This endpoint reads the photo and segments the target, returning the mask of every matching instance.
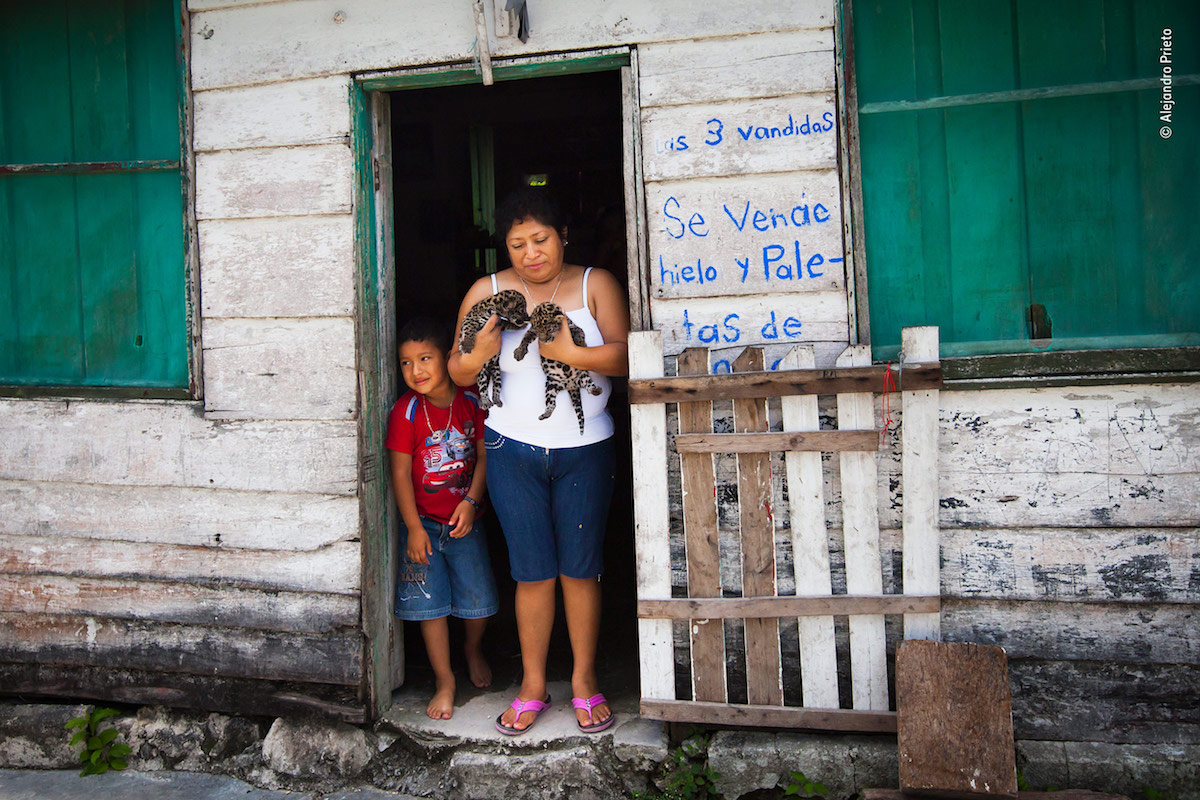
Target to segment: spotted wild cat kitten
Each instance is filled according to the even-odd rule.
[[[459,344],[459,351],[465,354],[473,352],[477,334],[484,326],[493,313],[499,317],[500,330],[517,330],[528,324],[529,318],[524,295],[514,290],[503,290],[478,302],[464,315]],[[485,410],[493,405],[500,407],[501,376],[499,364],[499,354],[486,361],[476,379],[482,406]],[[487,396],[490,388],[491,397]]]
[[[585,421],[581,398],[581,389],[587,389],[591,395],[599,395],[603,391],[593,381],[589,372],[542,356],[541,365],[546,376],[545,391],[545,411],[538,419],[547,419],[555,410],[558,392],[567,391],[577,416],[580,432],[583,433]],[[529,347],[535,336],[541,344],[554,340],[565,319],[574,344],[586,347],[585,334],[565,313],[559,306],[551,302],[544,302],[535,307],[529,318],[530,328],[514,351],[514,358],[521,361],[527,355]]]

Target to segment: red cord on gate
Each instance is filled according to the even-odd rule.
[[[892,371],[892,365],[890,361],[886,366],[882,396],[882,410],[883,424],[881,434],[881,448],[886,442],[886,437],[889,426],[893,423],[890,413],[890,401],[889,394],[897,390]]]

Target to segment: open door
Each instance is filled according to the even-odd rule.
[[[607,269],[629,287],[634,328],[644,325],[644,215],[636,134],[637,111],[630,53],[624,50],[493,62],[494,85],[484,86],[471,69],[425,69],[359,81],[371,99],[374,137],[371,149],[378,290],[372,304],[378,313],[379,383],[372,390],[380,399],[382,430],[389,406],[404,389],[395,358],[395,331],[413,316],[442,317],[452,325],[462,297],[475,279],[508,266],[506,253],[497,249],[491,235],[495,202],[519,185],[545,185],[555,190],[571,213],[567,261]],[[427,666],[419,631],[407,631],[391,619],[399,518],[390,493],[369,537],[377,541],[365,548],[372,600],[364,593],[364,615],[370,604],[374,616],[372,653],[387,679],[376,676],[374,686],[382,693],[407,679],[420,680]],[[625,382],[617,381],[610,406],[617,428],[619,466],[606,543],[605,600],[602,640],[630,641],[636,630],[628,403]],[[490,551],[501,595],[501,609],[484,640],[498,661],[517,656],[507,552],[496,520],[491,518]],[[615,647],[601,653],[597,667],[631,688],[637,680],[636,654],[628,648]],[[566,636],[555,635],[549,666],[570,662]],[[386,482],[386,455],[379,450],[379,471]]]

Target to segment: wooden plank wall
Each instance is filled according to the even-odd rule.
[[[648,222],[650,309],[653,328],[663,331],[666,354],[675,355],[688,347],[708,347],[712,352],[712,372],[728,372],[745,345],[765,345],[766,367],[776,368],[781,357],[797,343],[815,346],[818,366],[828,366],[849,341],[835,119],[833,29],[823,6],[811,25],[800,29],[702,41],[653,43],[640,47],[643,158]]]
[[[1115,738],[1131,741],[1169,735],[1194,736],[1200,721],[1183,711],[1197,681],[1195,610],[1200,521],[1197,517],[1197,395],[1193,384],[1069,389],[942,392],[938,449],[944,639],[1003,640],[1012,657],[1018,734],[1027,738]],[[828,1],[782,4],[755,0],[703,5],[684,1],[605,4],[565,0],[536,9],[535,34],[523,45],[514,36],[492,41],[494,57],[628,44],[637,46],[649,251],[649,296],[653,324],[672,355],[691,345],[710,345],[717,370],[730,368],[746,343],[764,343],[769,366],[797,341],[814,345],[817,365],[830,365],[850,339],[842,252],[838,160],[835,136],[811,128],[834,108],[833,7]],[[345,8],[332,2],[192,0],[198,150],[294,148],[317,168],[341,169],[335,151],[342,118],[305,99],[339,91],[346,72],[469,60],[474,31],[469,7],[457,16],[433,5],[363,0]],[[280,249],[320,230],[323,246],[298,253],[301,264],[338,251],[350,231],[336,186],[305,208],[333,204],[327,216],[223,220],[225,231],[243,230],[248,241],[274,229]],[[891,447],[878,460],[884,588],[899,579],[904,564],[898,536],[902,513],[898,451]],[[203,102],[235,108],[223,127],[242,126],[235,143],[205,141]],[[350,296],[337,282],[350,278],[335,266],[294,292]],[[842,525],[840,486],[834,469],[820,488],[830,525]],[[719,522],[726,522],[723,488],[735,486],[736,458],[716,457]],[[788,503],[776,486],[774,504],[780,552],[791,552]],[[683,526],[677,461],[670,458],[672,517],[682,558]],[[210,311],[214,288],[205,282],[205,314],[254,317],[245,310]],[[830,540],[830,559],[841,562],[841,544]],[[718,422],[732,418],[727,406],[713,409]],[[275,269],[287,269],[298,260],[281,255]],[[304,312],[281,306],[281,316],[305,317]],[[306,177],[310,190],[323,191],[319,178]],[[806,117],[808,134],[795,132]]]
[[[269,713],[318,709],[353,721],[365,718],[359,692],[364,670],[360,591],[362,569],[359,527],[355,267],[348,75],[207,91],[195,86],[195,194],[199,256],[203,402],[0,400],[0,646],[0,685],[8,692],[86,697]]]
[[[0,682],[7,690],[186,704],[201,696],[224,708],[315,706],[345,711],[348,684],[304,684],[294,693],[295,653],[320,654],[311,673],[347,681],[357,662],[345,632],[357,624],[360,580],[357,481],[354,237],[348,96],[352,72],[470,60],[475,31],[469,3],[456,15],[441,4],[368,0],[343,5],[328,0],[190,0],[202,325],[204,402],[0,400],[0,614],[40,615],[0,630]],[[1196,385],[1159,385],[941,393],[939,452],[943,638],[1003,643],[1012,657],[1017,736],[1027,738],[1200,742],[1198,650],[1200,431]],[[812,128],[834,110],[833,4],[829,0],[625,3],[564,0],[537,8],[533,38],[493,40],[494,57],[628,44],[638,48],[652,320],[673,355],[690,344],[711,346],[723,372],[749,343],[765,343],[768,367],[796,342],[814,345],[817,365],[830,365],[849,340],[835,133]],[[886,590],[901,576],[899,456],[887,447],[879,459],[882,578]],[[165,650],[154,661],[148,646],[171,641],[210,671],[210,655],[262,651],[252,674],[201,675]],[[806,503],[824,503],[831,526],[843,523],[837,471],[828,471]],[[792,553],[789,501],[776,486],[773,503],[778,550]],[[716,457],[718,522],[726,518],[736,458]],[[683,542],[677,461],[669,459],[671,516]],[[731,408],[717,404],[713,417],[732,431]],[[841,543],[829,538],[829,560],[840,570]],[[778,430],[778,406],[768,405],[768,421]]]
[[[294,696],[350,716],[364,661],[354,631],[360,627],[361,549],[357,413],[360,405],[356,310],[354,174],[349,96],[352,72],[471,60],[475,29],[470,7],[360,0],[344,7],[330,2],[190,0],[190,87],[193,99],[194,201],[199,257],[200,402],[0,400],[0,612],[8,623],[0,634],[0,684],[9,690],[192,702],[206,694],[228,709],[295,707]],[[757,0],[711,9],[680,0],[653,5],[602,6],[571,0],[538,11],[538,36],[524,44],[511,35],[491,42],[496,57],[772,31],[828,28],[833,16],[829,0],[788,7]],[[306,682],[306,677],[338,689],[277,692],[261,681]],[[651,93],[675,92],[659,78],[648,88]],[[103,662],[125,681],[111,681],[96,665]]]
[[[1200,486],[1200,430],[1197,426],[1200,394],[1192,383],[1170,385],[958,392],[940,391],[938,447],[939,476],[937,523],[940,529],[941,636],[946,640],[1000,644],[1009,653],[1016,729],[1018,738],[1129,743],[1197,742],[1200,738],[1200,627],[1196,623],[1200,591],[1200,524],[1195,502]],[[893,426],[879,458],[878,518],[883,529],[880,548],[884,592],[904,584],[905,555],[900,533],[904,496],[900,472],[903,413],[892,405]],[[793,592],[788,562],[803,552],[793,544],[796,501],[777,479],[773,492],[781,595]],[[835,577],[844,573],[841,484],[836,467],[826,460],[820,485],[829,527],[827,543]],[[722,552],[735,550],[737,465],[716,459]],[[682,587],[685,580],[680,542],[673,539],[674,586]],[[889,652],[903,631],[898,619],[888,619]],[[715,420],[733,424],[728,404],[716,404]],[[824,427],[832,424],[833,408],[823,400],[820,413]],[[839,650],[848,647],[848,631],[843,623],[836,629]],[[740,578],[728,567],[721,578],[725,586],[736,586]],[[677,637],[675,646],[685,654],[689,642]],[[783,428],[772,409],[771,430]],[[683,513],[674,497],[671,515]],[[738,663],[741,654],[727,653],[729,662]],[[883,414],[877,398],[875,420]]]
[[[942,392],[940,517],[942,526],[942,632],[945,639],[1000,644],[1008,651],[1012,676],[1015,730],[1018,738],[1139,742],[1200,742],[1200,645],[1198,565],[1200,561],[1200,451],[1197,447],[1200,393],[1195,384],[959,393]]]

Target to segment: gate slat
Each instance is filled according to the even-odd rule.
[[[743,597],[766,597],[775,595],[774,523],[770,509],[772,486],[769,454],[738,454],[738,494],[741,536]],[[753,705],[783,705],[778,620],[774,618],[745,619],[748,702]],[[739,433],[764,431],[768,429],[766,398],[734,399],[734,429]],[[749,347],[733,363],[734,372],[762,371],[765,364],[762,349]]]
[[[842,452],[839,456],[842,486],[843,524],[847,592],[851,594],[881,594],[882,586],[877,501],[877,465],[874,453]],[[861,710],[886,710],[888,706],[885,627],[883,615],[862,615],[849,618],[852,696],[853,708]],[[837,394],[838,424],[840,430],[873,429],[873,395],[869,393]],[[836,361],[838,367],[868,366],[871,362],[870,349],[863,345],[848,347]]]
[[[787,728],[805,728],[851,732],[896,734],[897,728],[897,714],[886,711],[859,711],[831,708],[782,707],[673,701],[646,701],[643,706],[643,717],[675,722],[706,722],[728,726],[747,725]]]
[[[661,404],[631,406],[631,436],[634,443],[632,465],[635,496],[634,513],[637,566],[637,595],[639,599],[669,599],[671,595],[667,471],[666,408]],[[671,621],[666,619],[638,619],[641,693],[643,698],[670,700],[675,699],[673,648]],[[658,378],[663,376],[662,334],[658,331],[631,332],[628,342],[631,378]]]
[[[902,392],[903,411],[901,431],[902,447],[903,514],[903,591],[908,594],[938,594],[940,590],[938,507],[938,426],[939,394],[936,388]],[[902,332],[902,350],[905,363],[938,359],[939,328],[931,326],[906,328]],[[940,640],[940,615],[936,613],[904,615],[904,637],[910,639]]]
[[[690,598],[719,598],[721,594],[714,461],[711,453],[680,453],[683,496],[683,511],[688,573],[688,593]],[[724,643],[724,624],[722,619],[694,619],[690,621],[693,689],[695,700],[725,702],[727,697]],[[712,434],[712,401],[679,403],[679,427],[681,433]],[[678,356],[677,371],[680,375],[705,375],[709,368],[709,351],[705,348],[688,348]]]
[[[828,596],[832,594],[828,534],[826,529],[821,456],[820,452],[790,452],[785,455],[796,592],[797,596]],[[836,708],[839,703],[833,616],[798,618],[803,705],[814,708]],[[819,430],[818,400],[816,395],[785,397],[781,399],[784,432],[806,432]],[[811,369],[815,367],[815,356],[812,346],[796,346],[784,357],[782,365],[784,369]]]
[[[680,453],[835,452],[846,450],[875,451],[879,449],[880,431],[820,431],[804,433],[786,432],[751,433],[703,433],[681,434],[676,437],[676,450]]]
[[[642,600],[637,603],[637,615],[642,618],[694,619],[721,619],[761,617],[816,617],[842,615],[861,615],[935,613],[941,610],[941,599],[939,595],[924,596],[904,594],[862,595],[839,594],[820,596],[777,596],[752,598],[734,597],[708,598],[675,598],[667,600]]]

